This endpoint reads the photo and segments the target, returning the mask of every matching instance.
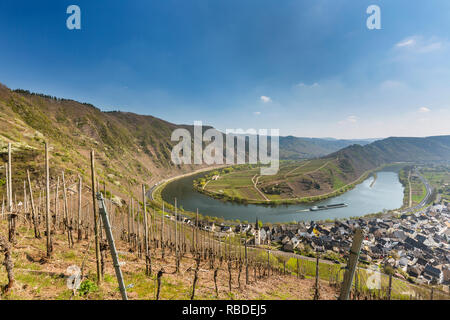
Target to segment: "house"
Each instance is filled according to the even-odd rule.
[[[270,233],[268,233],[267,229],[263,228],[261,228],[260,231],[260,242],[261,244],[265,244],[269,242],[270,242]]]
[[[404,231],[400,230],[395,230],[397,231],[392,232],[391,237],[399,240],[404,241],[407,237],[407,236]]]
[[[281,241],[281,242],[283,245],[289,242],[290,240],[291,239],[287,236],[284,236],[282,240]]]
[[[436,242],[434,241],[432,237],[428,237],[424,242],[423,240],[423,244],[429,247],[436,247],[438,246]]]
[[[228,234],[233,233],[233,231],[231,227],[229,226],[222,226],[221,228],[221,232],[230,233]]]
[[[293,241],[289,241],[287,242],[283,245],[282,250],[286,252],[293,252],[294,250],[294,246],[292,242]]]
[[[390,227],[390,225],[384,222],[379,222],[378,225],[381,229],[389,229]]]
[[[443,277],[443,282],[446,283],[450,282],[450,267],[449,265],[445,265],[442,267]]]
[[[424,235],[418,234],[417,234],[415,238],[415,240],[420,242],[422,243],[427,239]]]
[[[406,248],[412,249],[413,248],[417,248],[422,250],[426,252],[430,252],[431,251],[429,248],[429,247],[422,243],[411,238],[412,237],[407,237],[404,242]]]
[[[425,277],[427,275],[433,279],[436,279],[437,283],[439,284],[443,282],[443,278],[444,276],[442,271],[441,270],[430,265],[427,265],[423,272]]]
[[[427,261],[421,257],[418,257],[417,260],[416,264],[417,263],[419,265],[426,266],[428,262],[429,261]]]
[[[404,271],[406,272],[407,270],[407,268],[409,261],[406,257],[402,257],[398,262],[398,264],[399,268],[400,268]]]
[[[293,237],[291,240],[292,243],[294,247],[294,249],[297,248],[300,243],[300,239],[296,237]]]
[[[400,227],[403,231],[407,233],[412,234],[414,233],[414,230],[411,229],[404,226],[400,226]]]
[[[244,233],[249,231],[251,229],[251,225],[247,224],[241,224],[236,227],[236,232]]]
[[[421,274],[421,272],[419,268],[415,266],[408,266],[407,269],[408,276],[409,275],[416,278],[420,276]]]
[[[214,222],[206,222],[203,226],[203,230],[213,232],[216,230],[216,227]]]

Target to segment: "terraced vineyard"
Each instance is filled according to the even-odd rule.
[[[234,200],[242,200],[254,203],[283,202],[291,201],[298,202],[306,202],[320,199],[345,192],[365,176],[368,172],[354,169],[345,159],[341,160],[337,158],[326,158],[298,161],[281,161],[278,174],[269,176],[260,176],[260,167],[252,166],[236,166],[229,172],[216,172],[204,178],[199,191],[218,197]]]

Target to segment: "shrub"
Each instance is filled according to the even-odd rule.
[[[78,290],[79,294],[82,296],[88,295],[89,293],[96,292],[98,289],[97,285],[93,282],[89,280],[85,280],[80,284],[80,288]]]

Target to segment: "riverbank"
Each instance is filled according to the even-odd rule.
[[[161,181],[152,187],[148,192],[148,196],[150,200],[150,205],[154,208],[161,211],[163,210],[167,213],[175,213],[175,208],[173,204],[169,203],[163,199],[162,194],[163,191],[169,183],[204,172],[206,176],[207,175],[219,169],[233,167],[228,165],[223,165],[214,167],[204,168],[188,173],[180,175],[175,176]],[[200,220],[207,219],[205,220],[218,222],[225,223],[229,225],[235,225],[241,222],[239,221],[235,221],[232,219],[221,219],[217,217],[213,216],[203,215],[203,214],[187,210],[185,210],[181,204],[177,208],[178,213],[192,218],[198,216]],[[199,192],[199,189],[193,186],[192,185],[192,189],[202,194],[206,195],[207,192]],[[223,201],[223,200],[211,196],[212,199],[220,200]]]
[[[331,222],[352,217],[360,217],[368,215],[378,217],[388,213],[394,215],[398,214],[398,210],[402,207],[403,195],[403,188],[398,178],[398,166],[386,168],[378,174],[377,182],[373,188],[369,187],[372,179],[367,179],[353,189],[334,198],[317,202],[313,205],[330,205],[338,202],[348,203],[349,207],[317,212],[309,212],[310,204],[278,205],[258,205],[229,202],[207,196],[196,191],[193,187],[193,181],[202,177],[205,174],[196,172],[175,181],[174,177],[167,183],[162,183],[155,188],[153,194],[155,206],[161,211],[163,200],[166,212],[174,212],[174,199],[177,198],[178,212],[188,217],[195,217],[197,208],[201,216],[212,222],[221,223],[232,225],[251,222],[257,217],[265,223],[287,224],[302,221],[326,221]]]
[[[356,180],[338,189],[328,193],[315,196],[311,196],[298,198],[282,199],[272,200],[266,198],[263,200],[259,200],[241,197],[237,195],[233,196],[229,196],[223,193],[207,190],[205,187],[210,180],[206,181],[206,184],[202,184],[194,181],[193,188],[198,192],[219,200],[241,204],[270,205],[274,206],[281,205],[306,204],[320,201],[336,197],[345,193],[355,188],[355,186],[361,183],[373,174],[376,180],[376,172],[388,165],[383,165],[365,172]],[[373,180],[371,187],[372,187],[374,182]],[[258,189],[259,192],[262,192]]]
[[[373,173],[372,174],[373,178],[374,178],[370,185],[370,187],[371,189],[374,185],[377,179],[377,173],[375,172]]]

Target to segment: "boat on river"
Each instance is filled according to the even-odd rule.
[[[314,206],[309,209],[309,211],[315,211],[326,210],[333,209],[337,208],[346,207],[349,205],[345,203],[340,203],[338,204],[322,205],[318,206]]]

